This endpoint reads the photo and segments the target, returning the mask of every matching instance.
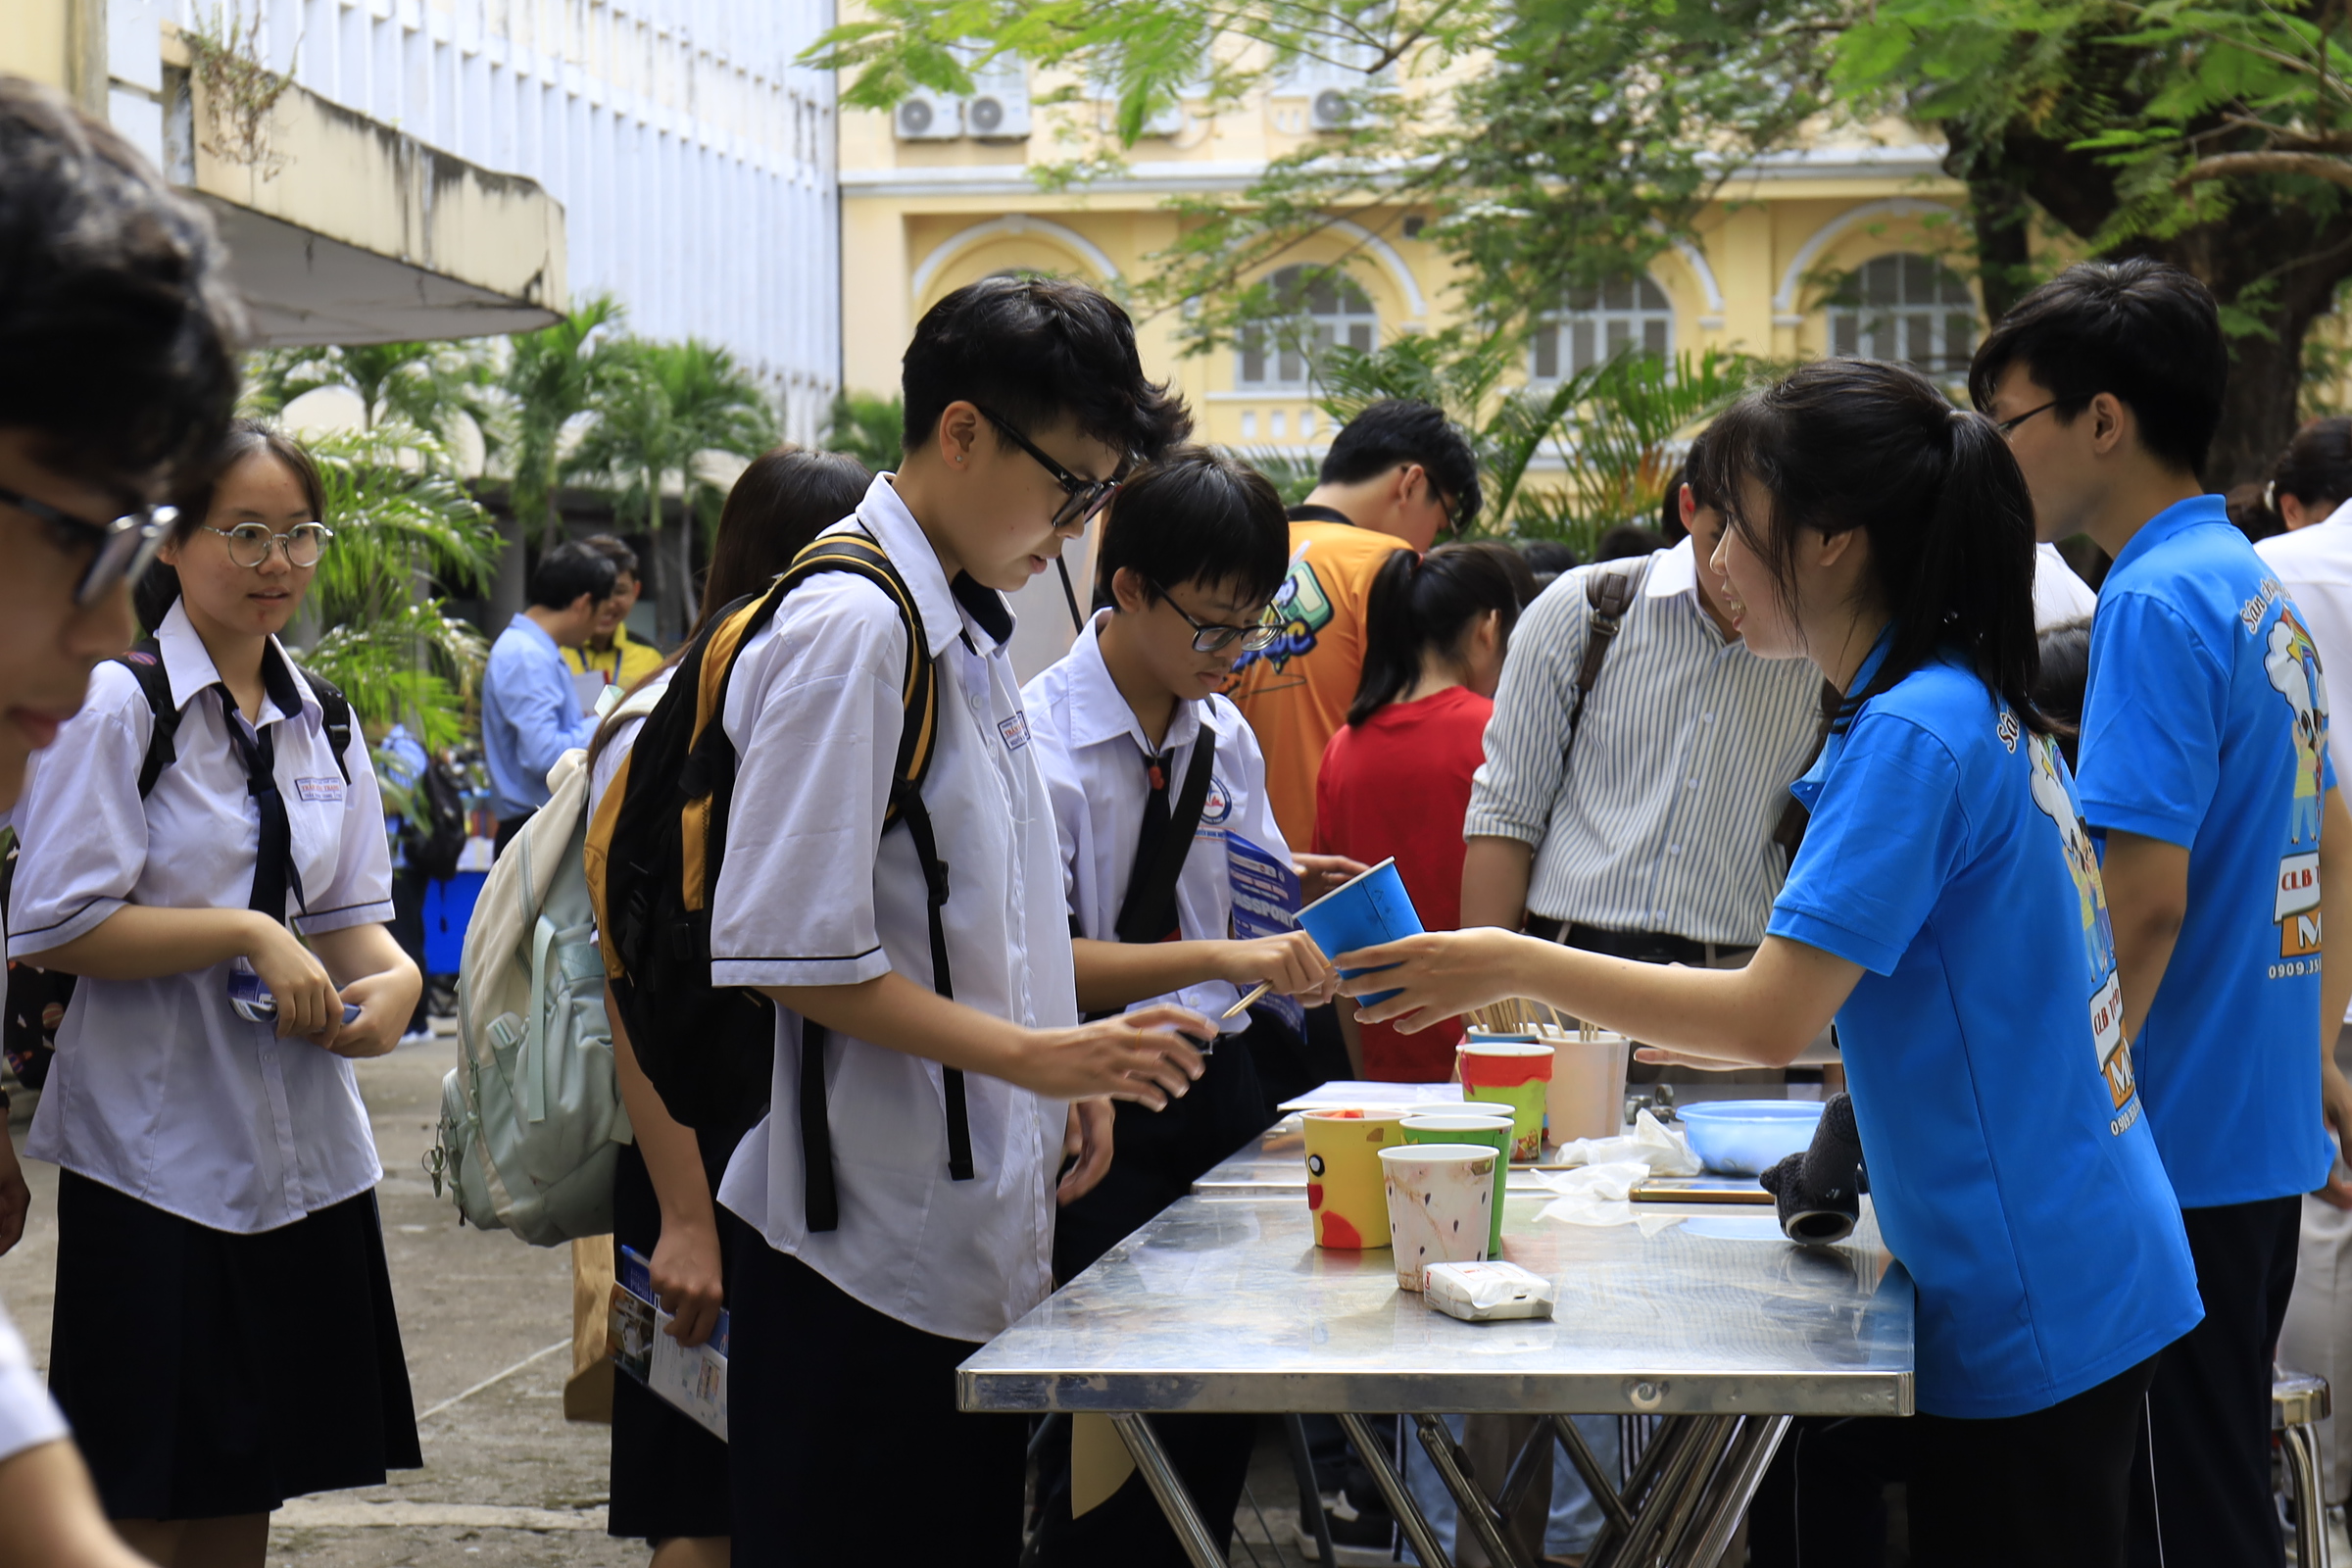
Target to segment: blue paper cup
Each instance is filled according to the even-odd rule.
[[[1300,910],[1297,919],[1328,956],[1420,934],[1424,930],[1391,858]],[[1395,990],[1356,999],[1359,1005],[1374,1004],[1397,994]],[[1351,977],[1368,971],[1342,969],[1343,977]]]

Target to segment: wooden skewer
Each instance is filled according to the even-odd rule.
[[[1270,981],[1260,984],[1245,995],[1221,1015],[1221,1020],[1229,1020],[1239,1015],[1264,998],[1271,990]]]

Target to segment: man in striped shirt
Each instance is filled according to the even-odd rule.
[[[1462,924],[1527,928],[1589,949],[1642,959],[1716,966],[1740,961],[1761,939],[1788,858],[1774,835],[1819,736],[1821,679],[1806,661],[1767,661],[1750,654],[1721,600],[1722,587],[1706,564],[1725,521],[1719,509],[1686,483],[1680,505],[1691,537],[1643,559],[1599,564],[1567,573],[1536,600],[1514,630],[1465,824]],[[1570,756],[1570,718],[1593,615],[1588,588],[1593,572],[1631,572],[1633,594],[1588,699]]]

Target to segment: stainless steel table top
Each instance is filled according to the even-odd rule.
[[[1217,1199],[1288,1193],[1302,1202],[1306,1180],[1303,1136],[1292,1115],[1267,1130],[1259,1140],[1246,1146],[1194,1182],[1193,1193]],[[1532,1167],[1512,1167],[1506,1182],[1506,1191],[1534,1195],[1545,1191],[1536,1179]]]
[[[1296,1192],[1184,1199],[964,1363],[957,1373],[961,1407],[971,1410],[1655,1413],[1719,1412],[1908,1415],[1913,1409],[1913,1288],[1899,1268],[1891,1269],[1869,1216],[1851,1241],[1834,1250],[1802,1250],[1784,1241],[1771,1215],[1662,1205],[1640,1223],[1598,1228],[1537,1220],[1545,1198],[1513,1196],[1506,1204],[1504,1257],[1556,1280],[1560,1296],[1554,1319],[1467,1323],[1442,1315],[1397,1287],[1390,1251],[1326,1251],[1313,1246],[1308,1212]]]

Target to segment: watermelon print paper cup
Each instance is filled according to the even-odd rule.
[[[1516,1135],[1510,1158],[1526,1161],[1541,1157],[1547,1097],[1554,1064],[1554,1047],[1539,1043],[1465,1043],[1457,1052],[1465,1102],[1509,1107]]]
[[[1399,1286],[1418,1293],[1423,1287],[1424,1271],[1431,1263],[1483,1260],[1487,1254],[1492,1217],[1494,1177],[1498,1158],[1495,1150],[1479,1145],[1428,1144],[1384,1150],[1380,1156],[1384,1171],[1390,1230]]]
[[[1307,1172],[1307,1198],[1318,1247],[1339,1250],[1364,1250],[1388,1247],[1386,1200],[1379,1155],[1382,1150],[1399,1146],[1401,1117],[1399,1112],[1341,1109],[1309,1111],[1301,1117]]]

